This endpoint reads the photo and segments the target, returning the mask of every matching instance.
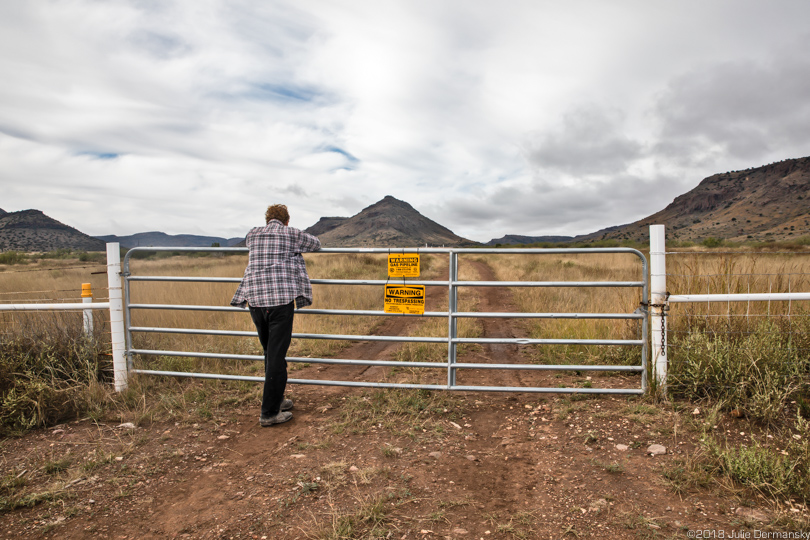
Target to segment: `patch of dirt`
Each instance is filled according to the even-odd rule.
[[[195,423],[157,422],[140,428],[78,421],[1,442],[0,473],[4,479],[2,497],[21,484],[32,505],[0,513],[0,538],[114,538],[295,539],[302,538],[481,539],[504,538],[684,538],[688,530],[709,529],[730,532],[765,528],[737,500],[705,490],[677,494],[662,476],[695,449],[699,432],[690,427],[691,410],[683,413],[633,397],[488,392],[426,393],[291,384],[288,396],[295,400],[294,420],[268,429],[258,426],[259,401],[216,408],[213,418]],[[476,370],[458,377],[463,384],[548,385],[551,375],[541,372]],[[313,365],[291,373],[291,379],[316,377],[338,380],[383,380],[389,368]],[[494,344],[473,349],[461,361],[522,362],[519,346]],[[397,343],[366,341],[343,350],[341,358],[392,359]],[[513,311],[508,291],[498,288],[480,288],[480,311]],[[484,319],[485,337],[519,337],[524,330],[511,319]],[[420,318],[391,318],[377,330],[382,335],[404,335],[415,330]],[[375,416],[370,412],[384,399],[410,403],[417,397],[425,402],[410,415],[392,410]],[[752,431],[744,420],[724,419],[735,433]],[[652,456],[646,451],[651,444],[665,445],[667,454]],[[436,306],[446,302],[446,289],[430,296]],[[490,279],[485,263],[475,263],[481,278]],[[770,521],[768,512],[757,517]]]

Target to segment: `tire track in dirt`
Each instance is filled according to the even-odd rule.
[[[303,377],[326,380],[359,381],[379,382],[385,378],[388,366],[364,366],[333,364],[319,364],[304,370],[297,371],[295,379]],[[509,386],[519,387],[525,385],[525,376],[522,370],[480,370],[468,369],[458,371],[458,383],[466,385]],[[517,344],[488,343],[475,348],[472,352],[460,354],[458,361],[473,363],[523,363],[524,358]],[[371,360],[393,360],[396,352],[403,344],[399,342],[373,341],[362,341],[346,347],[339,354],[340,358]],[[511,291],[504,287],[469,287],[478,297],[477,312],[517,312]],[[481,318],[482,338],[506,338],[527,337],[526,329],[514,319],[498,318]],[[373,335],[384,336],[411,336],[425,319],[417,317],[390,317],[374,330]],[[447,287],[435,286],[426,288],[427,302],[426,311],[447,311]],[[463,262],[470,265],[481,281],[497,281],[494,271],[485,261],[472,260]],[[339,393],[341,387],[321,386],[325,394]]]
[[[505,386],[520,386],[524,385],[521,370],[460,370],[458,378],[459,384],[470,385]],[[482,344],[481,352],[475,353],[469,358],[461,358],[460,361],[475,363],[488,363],[511,364],[521,363],[521,352],[518,345],[503,343]],[[479,295],[478,312],[515,312],[517,309],[512,299],[511,291],[503,287],[469,287]],[[480,318],[483,338],[508,338],[525,337],[525,331],[516,324],[513,318]],[[474,260],[469,262],[481,281],[497,281],[494,271],[490,265],[483,261]]]
[[[308,378],[326,380],[359,381],[379,382],[385,378],[388,366],[364,366],[333,364],[319,364],[312,367],[296,371],[295,378]],[[459,384],[475,386],[524,386],[527,378],[523,370],[466,369],[457,371]],[[459,354],[458,362],[481,363],[502,363],[507,364],[522,363],[526,360],[517,344],[488,343]],[[403,344],[399,342],[373,341],[362,341],[348,346],[339,353],[340,358],[371,360],[393,360],[396,352]],[[504,287],[469,287],[478,297],[477,312],[517,312],[511,291]],[[496,318],[480,318],[483,338],[506,338],[527,337],[527,330],[516,319]],[[390,317],[373,331],[373,335],[386,336],[411,336],[425,319],[417,317]],[[448,292],[446,286],[427,287],[427,311],[446,311]],[[494,271],[485,261],[472,260],[463,262],[470,265],[481,281],[497,281]],[[323,386],[322,391],[327,395],[339,392],[341,387]]]

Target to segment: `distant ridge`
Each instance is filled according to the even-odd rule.
[[[106,249],[104,242],[85,234],[50,217],[38,210],[30,209],[16,212],[7,212],[3,211],[0,215],[0,251],[46,252],[61,249],[71,249],[87,251],[102,251]]]
[[[576,237],[575,241],[592,241],[606,239],[645,241],[649,238],[649,224],[666,224],[668,237],[680,240],[698,240],[714,237],[737,241],[787,240],[810,234],[810,157],[803,157],[739,171],[716,174],[702,180],[697,187],[678,197],[664,209],[636,222]]]
[[[140,247],[209,247],[213,244],[217,243],[222,247],[229,247],[237,244],[244,239],[241,237],[231,238],[204,236],[186,234],[172,235],[157,231],[153,231],[124,236],[108,235],[95,237],[105,242],[117,242],[123,247],[129,248]]]
[[[323,247],[359,247],[366,246],[381,247],[460,246],[474,246],[480,244],[455,235],[452,231],[422,215],[409,204],[390,196],[386,197],[349,218],[323,218],[305,231],[320,237]]]
[[[495,246],[499,244],[504,245],[520,245],[538,243],[563,243],[573,240],[574,237],[568,236],[533,236],[511,235],[506,235],[497,239],[493,239],[486,243],[487,246]]]

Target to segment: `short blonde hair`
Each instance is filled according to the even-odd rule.
[[[288,223],[290,218],[286,205],[280,204],[276,204],[268,207],[265,214],[266,223],[268,223],[274,219],[281,221],[284,225]]]

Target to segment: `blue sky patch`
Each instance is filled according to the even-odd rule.
[[[94,159],[105,160],[112,160],[117,158],[121,155],[117,153],[104,152],[100,152],[87,151],[83,152],[80,152],[79,155],[89,156]]]
[[[279,101],[307,103],[315,101],[322,97],[323,93],[313,88],[309,88],[301,86],[287,85],[279,85],[266,83],[260,84],[254,86],[255,91],[247,93],[252,97],[259,99],[271,99]]]
[[[350,153],[338,147],[334,146],[328,146],[323,149],[326,152],[336,153],[341,155],[348,159],[352,163],[357,163],[361,161]]]

